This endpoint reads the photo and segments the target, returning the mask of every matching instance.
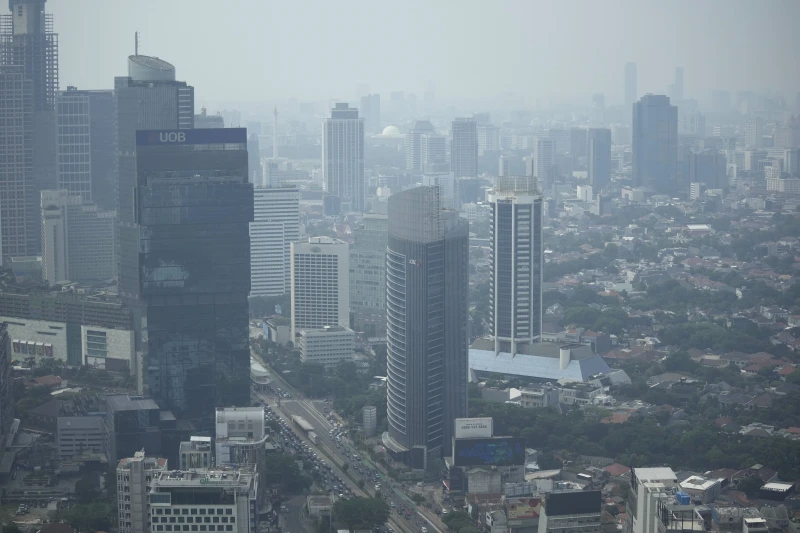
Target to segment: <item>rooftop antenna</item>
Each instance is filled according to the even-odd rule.
[[[135,55],[138,56],[139,44],[139,31],[135,32]]]

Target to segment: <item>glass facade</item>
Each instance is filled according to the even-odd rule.
[[[135,223],[122,243],[122,273],[131,277],[120,281],[129,297],[134,298],[140,313],[139,343],[145,352],[146,381],[151,395],[162,409],[170,409],[181,418],[191,420],[200,431],[212,431],[216,405],[237,406],[249,405],[248,295],[250,290],[250,249],[249,224],[253,219],[253,185],[249,183],[246,143],[192,144],[188,136],[184,144],[144,144],[137,147],[137,186],[135,192]]]
[[[468,246],[468,223],[454,212],[441,210],[438,187],[418,187],[393,195],[389,201],[389,237],[386,278],[387,362],[387,408],[389,424],[388,437],[397,445],[409,450],[415,447],[424,447],[429,455],[440,454],[451,440],[454,419],[466,414]]]

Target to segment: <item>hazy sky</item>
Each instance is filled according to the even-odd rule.
[[[685,94],[704,100],[713,88],[783,91],[791,103],[800,87],[800,50],[795,29],[800,16],[800,0],[584,0],[404,0],[400,2],[364,0],[48,0],[47,10],[54,14],[60,45],[60,83],[86,89],[113,88],[113,76],[126,75],[126,57],[134,51],[134,31],[140,31],[140,53],[160,57],[176,65],[178,79],[196,86],[197,103],[269,100],[296,97],[301,99],[354,98],[357,83],[368,83],[373,93],[403,90],[421,95],[430,80],[434,82],[438,99],[486,98],[503,92],[534,98],[587,101],[592,92],[605,92],[607,104],[622,103],[624,62],[636,61],[639,69],[639,92],[664,93],[678,64],[685,68]]]

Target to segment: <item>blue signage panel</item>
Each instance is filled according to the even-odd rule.
[[[210,129],[157,130],[137,130],[136,135],[136,146],[184,144],[214,144],[247,143],[247,128],[212,128]]]

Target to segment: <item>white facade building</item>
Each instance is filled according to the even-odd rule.
[[[205,531],[231,533],[259,533],[258,474],[252,466],[240,468],[217,467],[205,470],[159,472],[153,477],[149,494],[151,528],[150,533]]]
[[[301,362],[319,363],[329,369],[335,368],[339,363],[353,359],[355,344],[355,334],[353,330],[339,326],[327,326],[320,329],[304,329],[299,331],[299,336],[296,342],[300,352]]]
[[[295,186],[267,188],[254,188],[254,220],[250,223],[251,269],[251,296],[279,296],[289,292],[291,287],[290,260],[290,243],[300,241],[299,189]]]
[[[100,210],[97,205],[77,195],[71,195],[65,190],[48,190],[41,192],[42,269],[43,279],[49,282],[108,280],[116,275],[115,247],[116,221],[116,212]]]
[[[228,408],[216,408],[215,458],[217,465],[244,464],[257,464],[259,453],[263,453],[267,435],[265,424],[265,412],[263,407],[232,407]]]
[[[310,237],[307,242],[291,243],[291,337],[294,342],[301,329],[320,329],[326,326],[341,326],[349,329],[349,247],[346,242],[328,237]]]
[[[446,139],[444,135],[433,133],[420,135],[420,146],[421,168],[422,173],[431,172],[447,171],[446,149]]]
[[[631,472],[631,485],[630,496],[627,503],[627,512],[626,519],[623,529],[623,533],[658,533],[658,513],[659,504],[666,498],[672,498],[675,491],[680,490],[675,473],[669,467],[660,467],[658,468],[634,468]]]
[[[363,213],[365,198],[364,158],[364,119],[359,117],[358,110],[351,108],[345,103],[338,103],[331,111],[331,117],[324,120],[322,139],[322,167],[325,192],[341,199],[343,212],[354,211]]]
[[[552,139],[541,137],[535,137],[533,145],[533,153],[531,161],[531,167],[529,175],[539,178],[539,182],[544,182],[547,178],[551,170],[555,163],[555,147]]]
[[[151,533],[149,495],[153,478],[167,470],[167,460],[163,458],[146,457],[144,450],[136,453],[134,457],[121,459],[117,467],[118,528],[120,533]]]

